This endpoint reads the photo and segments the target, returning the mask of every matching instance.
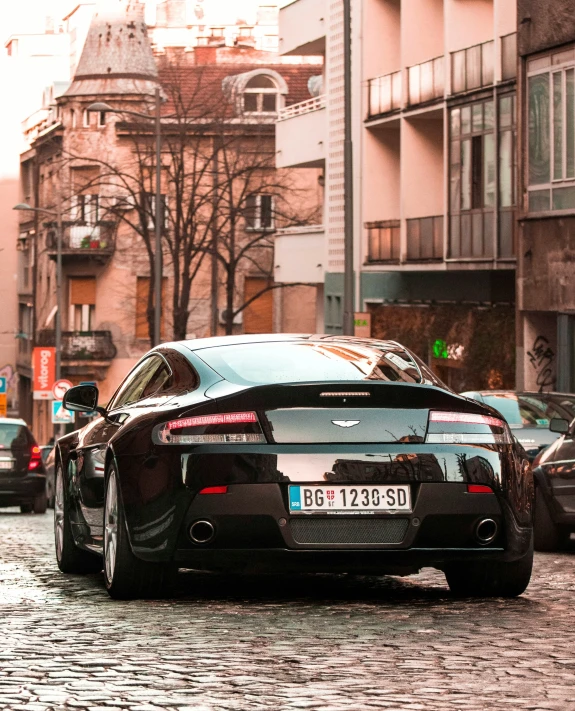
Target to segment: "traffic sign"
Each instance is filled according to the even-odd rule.
[[[6,394],[7,392],[7,378],[3,376],[1,377],[0,378],[0,394]]]
[[[52,404],[52,424],[74,424],[74,413],[69,411],[64,408],[61,401],[54,400],[51,404]]]
[[[54,397],[57,401],[62,401],[66,392],[74,385],[68,380],[62,379],[55,382],[52,388],[52,390]]]

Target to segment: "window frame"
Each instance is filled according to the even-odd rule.
[[[244,115],[265,116],[277,116],[280,109],[280,91],[275,80],[267,74],[261,73],[250,78],[242,92],[242,111]],[[266,77],[274,86],[267,88],[263,87],[250,87],[249,82],[259,77]],[[275,111],[264,110],[264,95],[275,95]],[[246,95],[256,96],[257,109],[255,111],[246,109],[246,103],[245,99]]]
[[[251,195],[246,198],[246,205],[244,213],[245,225],[246,232],[273,232],[276,230],[275,221],[275,196],[265,193],[260,193]],[[262,226],[262,198],[270,197],[270,226]],[[247,213],[252,210],[254,211],[253,224],[251,224]],[[256,200],[253,206],[247,204],[252,198]]]
[[[123,402],[119,405],[117,402],[124,387],[129,381],[135,377],[148,360],[154,359],[159,361],[159,362],[146,386],[150,381],[160,367],[165,365],[168,369],[170,373],[170,378],[173,378],[173,371],[170,365],[164,356],[157,351],[147,355],[135,365],[119,386],[110,400],[108,407],[109,412],[114,412],[117,410],[135,406],[138,402],[142,402],[157,394],[158,391],[128,402]]]
[[[573,207],[553,209],[554,191],[568,188],[575,188],[575,169],[572,177],[566,177],[566,170],[568,154],[567,147],[567,72],[572,70],[575,95],[575,45],[571,45],[552,51],[548,51],[527,57],[525,65],[526,107],[527,114],[524,141],[524,150],[526,158],[524,173],[525,194],[524,213],[531,216],[544,215],[569,215],[575,213],[575,201]],[[530,176],[531,167],[530,134],[530,79],[546,75],[548,79],[548,103],[549,177],[549,182],[531,183]],[[561,130],[562,148],[561,155],[562,177],[555,177],[556,148],[555,139],[556,123],[555,90],[555,78],[558,74],[561,79],[561,113],[562,123]],[[531,209],[531,195],[538,192],[547,192],[549,201],[547,209]],[[573,150],[571,158],[575,167],[575,109],[571,118],[573,124]],[[572,55],[561,62],[561,56]],[[555,64],[554,58],[558,58]]]

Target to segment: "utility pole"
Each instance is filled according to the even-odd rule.
[[[354,225],[353,206],[353,157],[352,134],[352,75],[351,71],[352,63],[351,6],[351,0],[343,0],[344,48],[344,281],[343,304],[343,335],[354,335],[354,240],[353,229]]]
[[[162,235],[163,209],[161,186],[161,159],[162,139],[161,116],[161,98],[160,89],[156,87],[155,94],[155,123],[156,145],[156,183],[155,212],[155,302],[154,325],[154,346],[160,345],[161,341],[162,288],[163,274]]]
[[[219,144],[218,136],[213,138],[212,184],[212,215],[211,238],[212,242],[211,247],[212,251],[211,258],[211,324],[210,335],[214,338],[218,333],[218,281],[218,221],[217,217],[218,199],[218,190],[219,182],[218,178],[219,162],[218,158]]]

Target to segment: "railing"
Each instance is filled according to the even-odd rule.
[[[380,77],[368,80],[368,117],[372,117],[390,112],[401,108],[402,100],[402,72],[399,71]]]
[[[115,244],[115,223],[99,223],[92,225],[67,224],[64,229],[62,240],[62,247],[66,254],[98,255],[109,255],[113,253]],[[57,248],[57,238],[56,233],[53,229],[48,232],[47,239],[47,248],[49,253],[54,253]]]
[[[412,219],[407,219],[407,261],[415,261],[443,260],[443,226],[444,224],[443,215],[429,217]]]
[[[290,118],[322,109],[326,106],[326,95],[321,95],[298,103],[290,105],[282,109],[278,113],[278,121],[286,120]]]
[[[368,254],[367,259],[368,263],[381,262],[399,262],[400,256],[400,220],[393,220],[391,221],[381,221],[364,223],[368,233]]]
[[[502,80],[507,80],[516,78],[517,74],[517,33],[512,33],[501,37],[501,74]]]
[[[112,339],[111,331],[94,331],[84,332],[68,331],[62,333],[62,359],[68,361],[72,360],[99,361],[111,360],[116,356],[117,351]],[[38,333],[38,346],[55,346],[55,330],[43,330]]]
[[[313,224],[315,225],[310,225],[292,226],[275,230],[275,237],[286,236],[308,234],[316,234],[324,232],[324,224]]]
[[[494,81],[494,41],[492,40],[455,52],[451,53],[452,93],[457,93],[492,85]]]
[[[444,70],[445,64],[443,55],[436,58],[408,68],[408,105],[415,105],[439,98],[443,98],[445,90]]]

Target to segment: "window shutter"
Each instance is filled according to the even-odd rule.
[[[75,277],[70,279],[70,305],[96,305],[96,279],[92,277]]]
[[[244,331],[246,334],[269,333],[273,332],[273,291],[271,290],[263,294],[244,309]],[[270,285],[271,281],[264,278],[246,277],[244,285],[244,302],[247,301],[264,288]]]

